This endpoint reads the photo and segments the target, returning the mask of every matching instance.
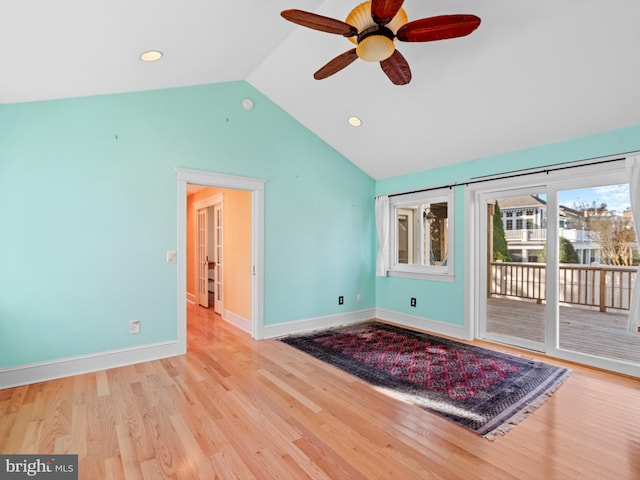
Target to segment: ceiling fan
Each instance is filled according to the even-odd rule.
[[[371,0],[360,4],[351,11],[344,22],[336,19],[296,9],[283,10],[280,15],[287,20],[302,26],[329,33],[341,35],[347,38],[357,46],[332,59],[314,74],[314,78],[318,80],[326,78],[345,68],[358,58],[372,62],[379,62],[385,74],[396,85],[408,84],[411,79],[411,70],[406,60],[395,47],[395,39],[406,42],[426,42],[466,36],[473,32],[480,24],[481,20],[476,15],[466,14],[440,15],[408,22],[408,18],[402,6],[405,0]]]

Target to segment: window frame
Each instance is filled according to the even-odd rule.
[[[396,195],[389,198],[389,264],[388,275],[390,276],[449,282],[454,281],[455,210],[455,189],[443,190],[438,190]],[[398,219],[400,211],[412,206],[427,204],[441,203],[447,202],[447,244],[446,265],[422,265],[399,263],[397,258],[398,250]]]

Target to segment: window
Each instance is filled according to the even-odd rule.
[[[440,277],[453,275],[452,261],[453,255],[453,189],[449,193],[435,192],[425,192],[394,196],[389,199],[390,223],[389,275],[406,276],[417,278],[426,278],[431,275]]]

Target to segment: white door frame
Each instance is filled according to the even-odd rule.
[[[251,217],[252,253],[252,277],[251,336],[255,339],[261,339],[264,335],[264,197],[264,188],[266,180],[222,174],[192,169],[176,168],[177,174],[177,275],[177,338],[180,353],[186,353],[187,349],[186,284],[187,279],[186,268],[187,236],[187,184],[196,184],[206,186],[251,191],[252,203]]]
[[[486,207],[488,200],[498,200],[513,196],[521,196],[539,193],[546,193],[546,187],[534,184],[525,188],[504,188],[479,192],[477,198],[479,202],[478,212],[479,216],[478,224],[485,227],[479,231],[477,266],[480,272],[478,286],[479,292],[487,292],[487,272],[490,267],[487,263],[487,233],[485,229],[489,227],[487,209]],[[485,295],[478,294],[476,335],[480,338],[500,343],[504,343],[531,350],[543,352],[547,350],[546,342],[538,342],[505,334],[487,331],[486,318],[487,299]],[[552,245],[547,246],[549,260],[555,258],[555,249],[552,241]],[[549,326],[547,321],[545,325],[545,338],[549,338],[546,332]],[[548,281],[547,288],[554,282]],[[545,308],[545,316],[550,313]],[[551,296],[547,291],[547,299]],[[549,265],[546,270],[551,270]]]

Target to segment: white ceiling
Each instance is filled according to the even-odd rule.
[[[404,87],[391,84],[377,64],[359,60],[327,80],[315,81],[311,75],[329,60],[353,46],[346,38],[293,25],[280,17],[279,11],[292,7],[343,19],[359,0],[186,0],[0,0],[0,104],[241,80],[245,79],[370,175],[380,179],[632,125],[640,124],[640,0],[406,0],[404,6],[410,20],[448,13],[472,13],[483,19],[479,28],[468,37],[429,43],[396,43],[412,68],[413,81]],[[164,59],[152,65],[140,62],[137,55],[150,48],[164,51]],[[358,130],[346,124],[348,115],[358,115],[364,123]]]

